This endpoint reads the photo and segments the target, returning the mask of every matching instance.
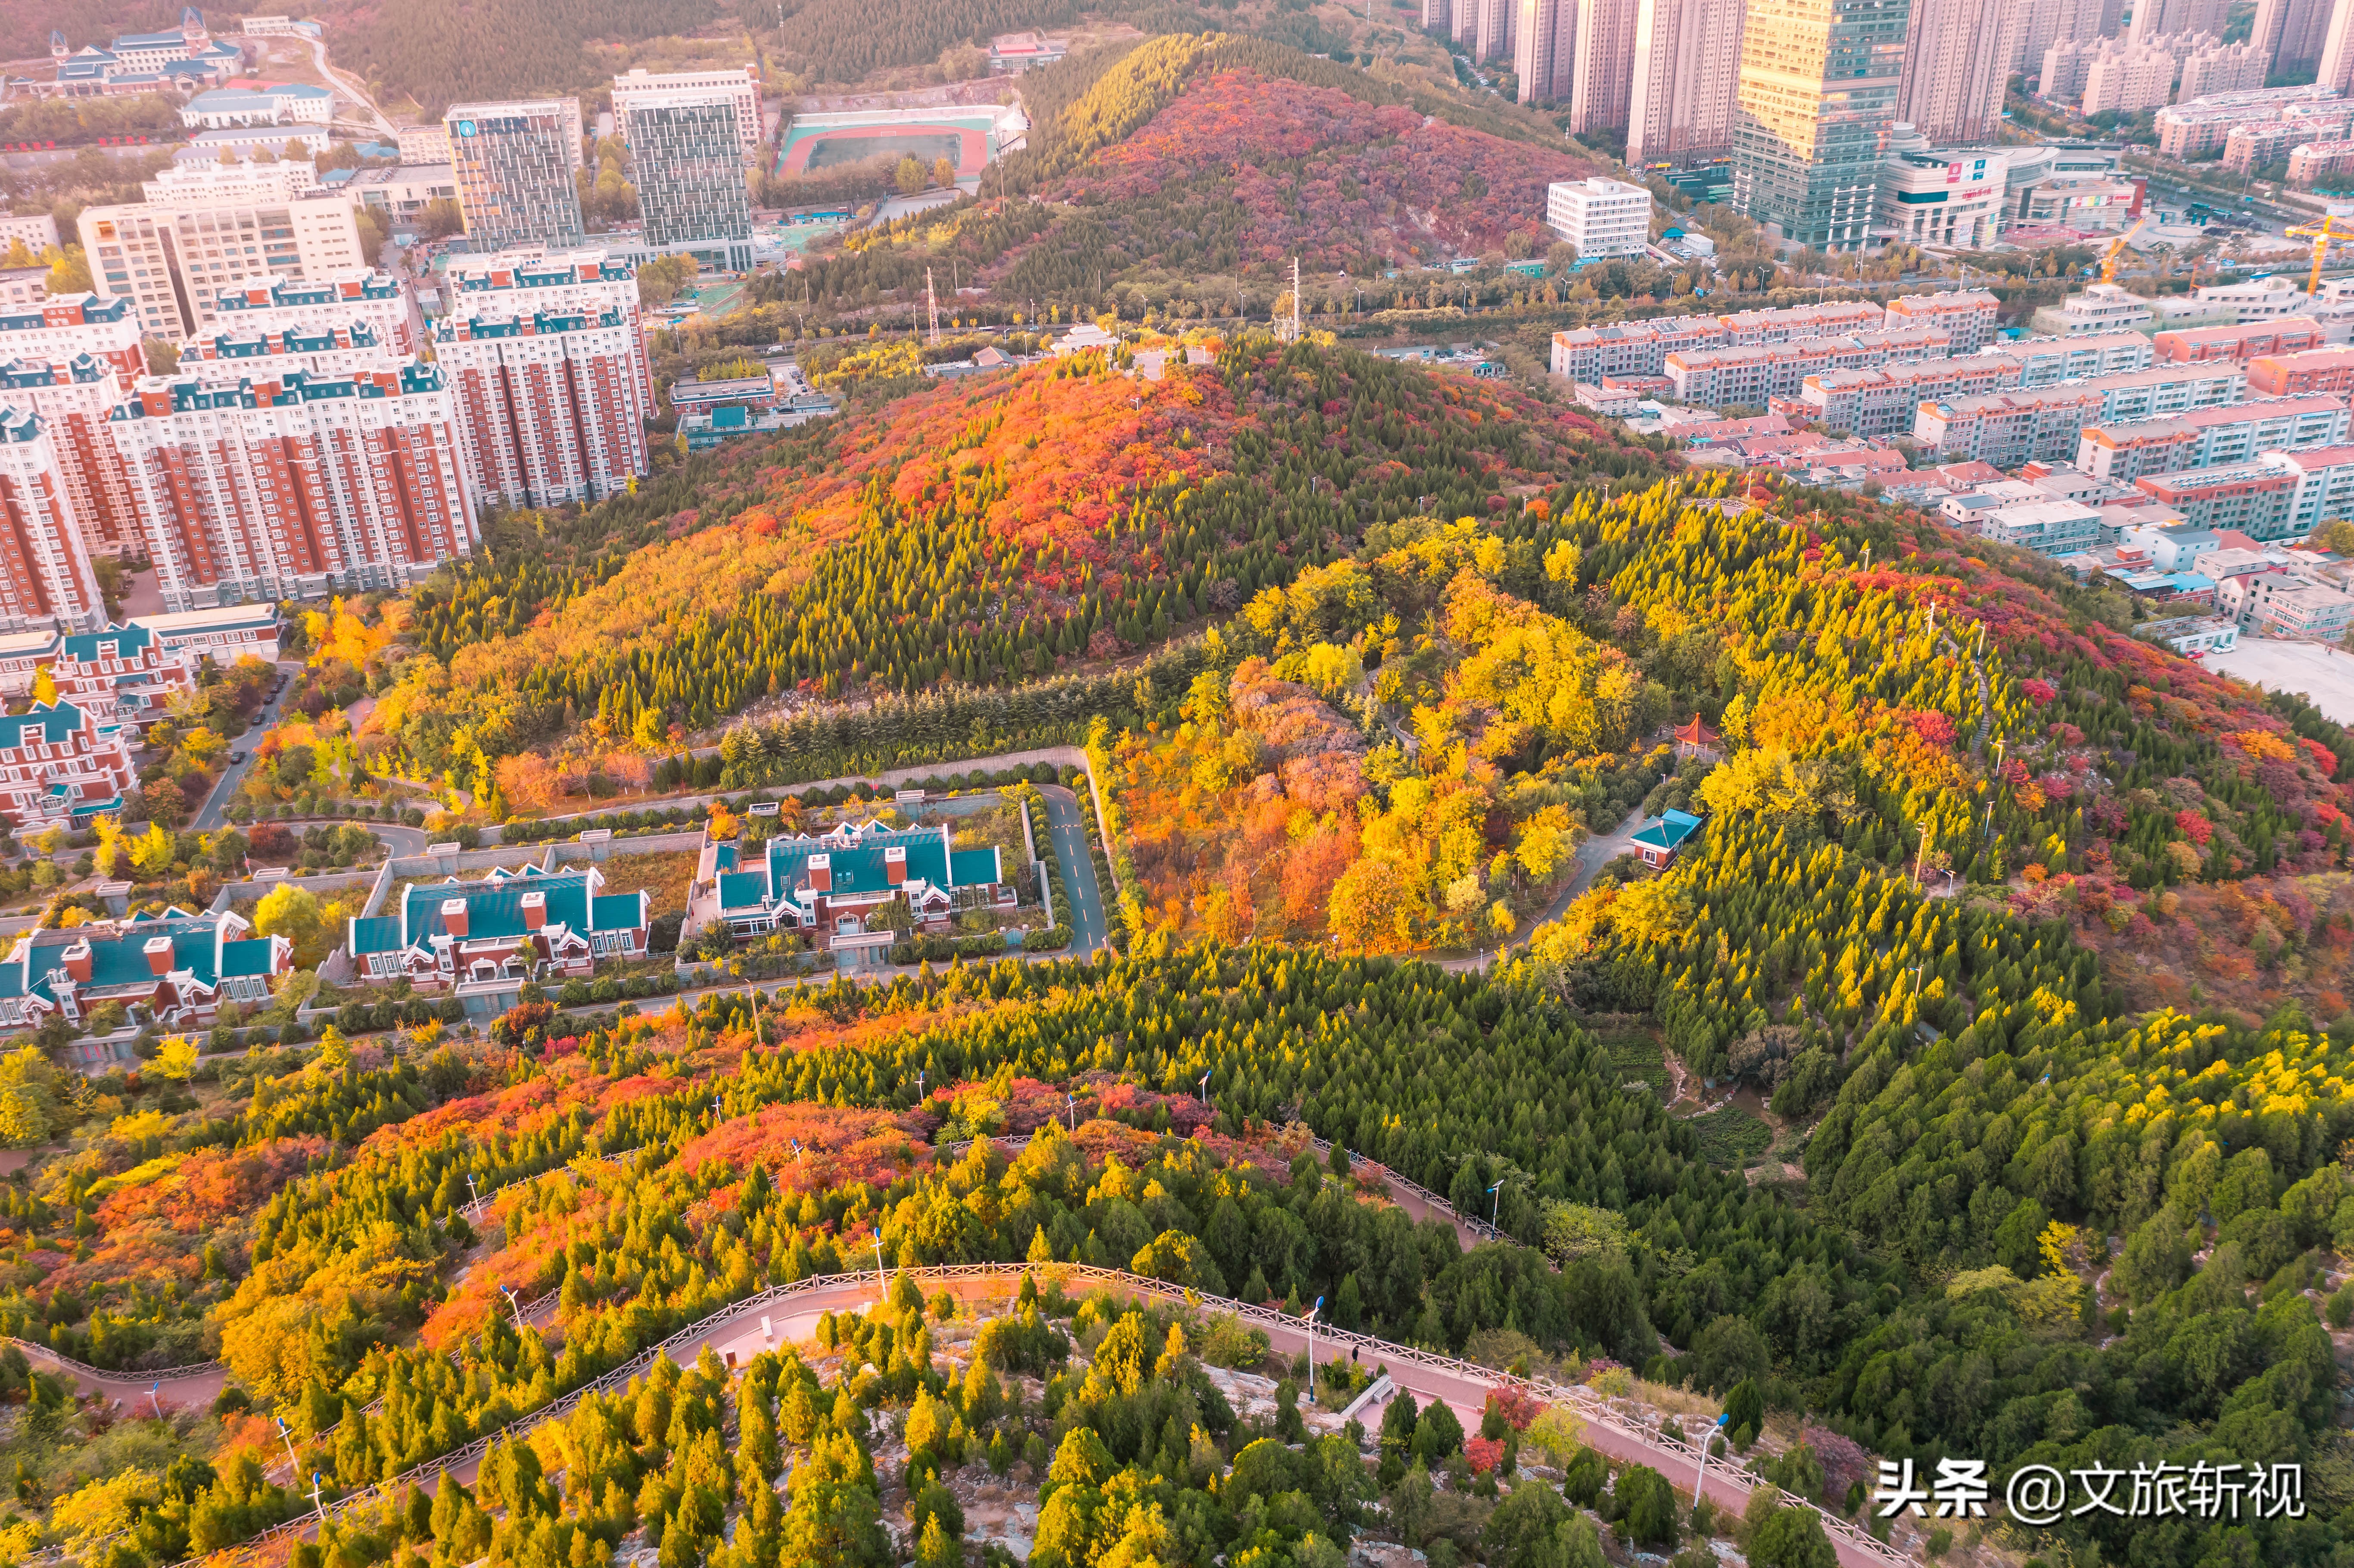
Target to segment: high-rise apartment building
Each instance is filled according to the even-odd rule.
[[[2088,41],[2102,36],[2104,29],[2104,0],[2032,0],[2022,5],[2020,25],[2016,30],[2009,67],[2012,71],[2034,76],[2049,48],[2064,40]],[[2117,0],[2106,0],[2113,8]]]
[[[361,320],[340,329],[253,331],[220,330],[179,344],[179,369],[191,373],[252,376],[292,369],[331,379],[380,367],[397,358],[370,324]]]
[[[2126,114],[2168,104],[2179,59],[2158,40],[2141,44],[2128,43],[2120,48],[2106,48],[2085,66],[2080,111],[2085,115],[2112,111]]]
[[[0,381],[7,389],[0,401],[39,418],[58,462],[58,476],[90,555],[118,555],[139,539],[136,515],[119,459],[104,434],[106,414],[146,368],[139,325],[130,300],[80,293],[48,297],[36,304],[0,312]]]
[[[618,111],[621,136],[630,148],[641,205],[645,245],[657,252],[691,254],[699,261],[734,272],[752,270],[751,211],[740,146],[738,105],[731,97],[684,87],[667,93],[639,89]],[[617,79],[616,103],[622,104]]]
[[[2031,0],[1913,0],[1896,115],[1898,121],[1911,123],[1931,144],[1950,145],[1994,141],[1999,129],[2009,66]]]
[[[1579,0],[1517,0],[1520,13],[1515,23],[1514,69],[1521,103],[1552,102],[1569,97],[1575,55],[1575,22]]]
[[[2324,49],[2331,16],[2331,0],[2259,0],[2251,43],[2270,59],[2273,72],[2285,76],[2317,67]]]
[[[1786,238],[1828,249],[1861,245],[1872,217],[1882,142],[1891,122],[1901,80],[1909,8],[1906,0],[1750,0],[1742,45],[1733,164],[1733,205],[1754,220],[1776,227]]]
[[[2271,56],[2252,43],[2233,44],[2216,43],[2193,51],[2183,58],[2176,101],[2186,104],[2200,98],[2263,90],[2271,64]]]
[[[1483,63],[1512,58],[1515,45],[1518,0],[1465,0],[1466,4],[1476,4],[1477,21],[1472,48],[1475,58]]]
[[[1569,130],[1573,134],[1593,130],[1619,130],[1628,125],[1640,0],[1576,0],[1574,57],[1569,97]]]
[[[110,419],[110,432],[126,460],[166,608],[175,611],[217,604],[406,587],[471,550],[475,541],[474,502],[462,459],[453,400],[438,366],[380,355],[374,366],[327,376],[259,361],[250,375],[208,366],[193,373],[143,378]]]
[[[22,408],[0,407],[0,633],[48,630],[92,630],[103,621],[103,604],[83,541],[83,534],[61,480],[55,447],[38,417]]]
[[[82,550],[88,556],[118,556],[137,546],[141,536],[133,496],[121,461],[105,432],[107,417],[134,379],[108,363],[82,354],[67,363],[29,360],[0,362],[0,403],[38,418],[55,455],[57,481],[81,535]]]
[[[2354,0],[2330,0],[2329,13],[2324,29],[2316,84],[2334,89],[2345,94],[2354,95]]]
[[[2228,0],[2137,0],[2127,37],[2136,43],[2162,35],[2211,34],[2220,36],[2223,32],[2229,9]]]
[[[1627,163],[1631,166],[1665,162],[1704,161],[1723,155],[1731,148],[1746,0],[1638,0],[1628,117]]]
[[[1421,0],[1420,26],[1426,32],[1441,36],[1451,36],[1454,8],[1449,0]]]
[[[655,408],[633,271],[594,249],[566,254],[470,258],[452,262],[449,275],[450,309],[433,323],[437,356],[456,395],[470,475],[483,500],[530,507],[594,501],[621,491],[649,466],[644,423]]]
[[[574,173],[584,165],[580,109],[577,99],[454,105],[445,114],[460,203],[471,249],[479,255],[530,246],[556,249],[579,246],[584,231]]]
[[[260,277],[303,279],[352,271],[368,265],[349,199],[318,191],[293,196],[228,195],[225,187],[175,188],[143,204],[102,205],[83,209],[77,224],[98,294],[133,300],[142,331],[175,341],[209,328],[219,291]]]
[[[724,102],[731,108],[743,159],[757,156],[763,140],[759,101],[759,81],[754,67],[654,73],[637,68],[613,79],[612,106],[617,121],[623,121],[641,101],[663,101],[683,93],[698,102]]]

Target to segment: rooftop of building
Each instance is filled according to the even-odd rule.
[[[394,915],[352,918],[347,937],[355,956],[431,947],[437,938],[469,942],[518,939],[534,928],[525,913],[525,898],[535,895],[544,914],[541,927],[561,927],[574,932],[631,929],[642,925],[646,893],[601,895],[602,874],[592,868],[567,868],[554,873],[529,866],[512,873],[498,867],[471,883],[453,877],[441,882],[411,884]],[[447,905],[462,905],[466,928],[462,938],[452,937],[446,921]]]
[[[235,914],[195,914],[173,906],[159,913],[57,930],[34,930],[20,937],[0,963],[0,997],[55,999],[54,980],[68,971],[68,964],[86,952],[91,969],[89,980],[76,982],[77,998],[87,1006],[112,994],[133,997],[150,994],[160,978],[148,956],[148,943],[161,941],[169,944],[168,973],[184,974],[210,990],[223,978],[269,975],[274,970],[273,948],[286,938],[247,937],[250,925]]]

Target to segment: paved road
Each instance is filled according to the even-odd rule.
[[[1634,852],[1633,835],[1646,819],[1639,805],[1607,834],[1591,837],[1578,846],[1575,857],[1577,868],[1570,880],[1529,928],[1560,918],[1571,903],[1586,890],[1601,868],[1614,859]],[[1524,930],[1517,939],[1521,945],[1525,945],[1529,932]]]
[[[281,670],[287,683],[281,694],[266,700],[250,722],[247,735],[232,743],[232,750],[247,750],[248,761],[228,763],[193,821],[194,831],[211,832],[228,824],[224,810],[235,798],[239,787],[253,765],[249,749],[280,718],[284,702],[292,692],[294,669],[281,663]]]
[[[165,1408],[207,1409],[228,1381],[227,1368],[218,1365],[162,1383],[151,1376],[135,1373],[113,1374],[99,1372],[68,1362],[44,1350],[21,1346],[29,1361],[69,1376],[84,1393],[120,1402],[127,1410],[136,1406],[144,1411],[150,1408],[151,1390]]]
[[[1072,928],[1072,952],[1087,954],[1108,944],[1109,935],[1108,916],[1086,839],[1080,806],[1074,792],[1058,785],[1042,787],[1048,820],[1048,834],[1061,875],[1065,897],[1070,907],[1055,913]]]
[[[1515,947],[1526,947],[1536,929],[1561,917],[1572,902],[1586,890],[1601,868],[1614,859],[1634,851],[1633,834],[1645,819],[1639,806],[1607,834],[1591,837],[1579,845],[1574,856],[1577,867],[1571,879],[1539,915],[1498,950],[1470,957],[1439,960],[1438,967],[1453,971],[1485,970]]]

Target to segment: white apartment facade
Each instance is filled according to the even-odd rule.
[[[1652,197],[1647,188],[1596,176],[1583,181],[1554,182],[1548,186],[1546,219],[1548,226],[1576,249],[1581,260],[1639,255],[1649,240]]]
[[[220,291],[258,279],[326,277],[363,270],[368,265],[348,197],[313,193],[284,199],[258,197],[215,200],[193,198],[87,207],[77,225],[99,294],[133,299],[143,332],[175,341],[211,327]]]

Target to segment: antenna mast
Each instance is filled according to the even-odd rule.
[[[927,302],[928,313],[929,343],[936,345],[940,342],[940,334],[937,299],[932,278],[932,270],[927,266]]]

